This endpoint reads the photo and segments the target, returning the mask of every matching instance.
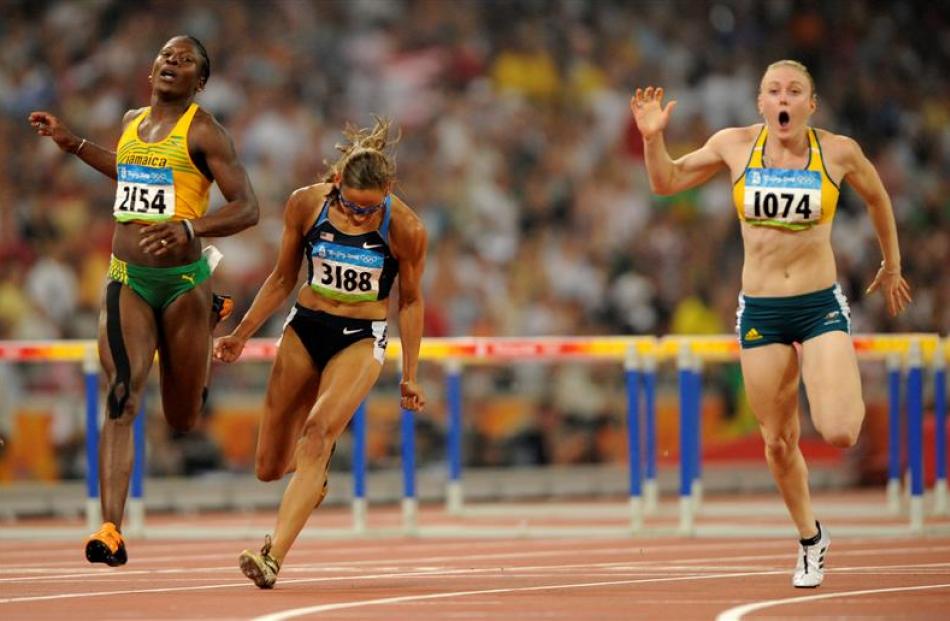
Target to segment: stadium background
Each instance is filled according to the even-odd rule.
[[[399,193],[425,219],[431,235],[426,279],[426,336],[500,335],[725,334],[732,330],[741,263],[741,242],[725,173],[700,189],[667,198],[651,197],[626,101],[638,85],[661,84],[679,103],[666,137],[675,155],[697,147],[717,128],[757,122],[754,96],[765,64],[786,56],[804,61],[816,79],[820,105],[813,124],[855,137],[872,159],[890,192],[900,232],[904,269],[916,296],[908,313],[890,320],[878,296],[863,296],[881,255],[863,206],[850,191],[843,192],[833,236],[841,283],[851,302],[855,332],[947,331],[950,324],[950,124],[948,5],[940,2],[631,2],[533,1],[513,2],[356,0],[351,2],[34,2],[3,0],[0,27],[0,339],[93,338],[112,232],[113,183],[32,133],[25,116],[34,109],[52,110],[78,134],[104,145],[115,144],[125,110],[148,104],[147,69],[159,46],[174,34],[191,33],[203,41],[211,57],[212,78],[199,99],[230,130],[263,208],[260,225],[232,238],[213,240],[226,256],[215,276],[215,290],[235,296],[239,318],[271,267],[279,239],[283,204],[292,189],[320,179],[345,121],[368,125],[374,112],[392,117],[403,131],[397,150]],[[465,466],[620,465],[625,460],[623,376],[615,365],[528,365],[467,369],[465,373]],[[8,441],[0,456],[1,485],[80,479],[84,474],[81,378],[75,364],[0,364],[0,432]],[[149,393],[148,451],[150,476],[243,476],[252,470],[255,426],[269,367],[260,363],[215,369],[209,410],[195,433],[175,437],[162,419],[154,385]],[[703,426],[706,458],[743,459],[766,474],[735,364],[707,368]],[[868,421],[857,448],[820,454],[849,482],[880,482],[886,442],[883,368],[864,366]],[[391,365],[369,402],[369,466],[382,471],[399,462],[396,377]],[[431,405],[419,420],[417,461],[422,469],[442,467],[445,412],[439,367],[422,365]],[[675,373],[666,372],[660,385],[659,444],[661,457],[673,461],[676,449]],[[258,336],[277,337],[285,314],[277,313]],[[344,444],[332,467],[348,468]]]

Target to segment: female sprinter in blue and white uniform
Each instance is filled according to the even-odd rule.
[[[296,288],[301,261],[307,259],[308,280],[298,291],[297,302],[286,323],[269,383],[257,447],[256,474],[264,482],[279,479],[289,470],[295,472],[282,497],[273,538],[268,536],[260,553],[244,550],[239,559],[242,571],[260,588],[272,588],[283,560],[311,513],[325,497],[328,465],[335,442],[380,375],[387,338],[387,318],[391,286],[398,281],[398,317],[402,350],[402,408],[419,410],[426,400],[416,377],[423,322],[421,283],[428,239],[421,219],[392,192],[396,170],[386,151],[389,122],[380,119],[372,130],[346,129],[348,143],[339,147],[344,154],[331,170],[327,181],[298,189],[289,198],[284,213],[284,231],[276,266],[233,334],[216,340],[215,357],[228,363],[237,359],[248,340]]]

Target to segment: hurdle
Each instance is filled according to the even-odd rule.
[[[934,398],[935,420],[935,473],[934,496],[934,512],[938,515],[946,515],[948,511],[948,496],[947,473],[948,464],[946,431],[947,427],[947,376],[946,372],[947,362],[950,358],[950,338],[945,340],[942,355],[938,353],[934,358]]]
[[[447,454],[446,513],[461,516],[508,511],[511,507],[469,507],[465,501],[462,464],[463,376],[465,365],[562,361],[609,361],[622,366],[624,374],[628,451],[628,501],[624,506],[596,508],[605,515],[627,517],[627,526],[615,531],[631,534],[679,534],[693,536],[725,534],[696,527],[694,516],[729,512],[702,502],[701,436],[699,423],[703,364],[736,360],[738,349],[734,336],[703,336],[554,338],[475,338],[423,339],[420,359],[444,367],[447,417]],[[946,362],[950,354],[950,340],[942,341],[937,334],[856,335],[853,339],[859,359],[885,361],[887,372],[890,440],[886,508],[901,513],[900,448],[907,441],[908,532],[924,532],[922,432],[924,370],[928,362],[933,370],[936,432],[936,465],[933,514],[947,514],[946,396]],[[679,526],[674,530],[644,526],[644,516],[657,515],[656,442],[656,371],[661,363],[677,361],[681,421]],[[0,360],[25,361],[68,361],[81,363],[84,376],[87,441],[86,517],[91,529],[99,523],[97,438],[100,424],[98,360],[94,341],[0,342]],[[419,524],[415,484],[414,415],[400,410],[400,423],[403,487],[403,526],[398,535],[453,534]],[[366,409],[363,403],[353,417],[353,528],[336,534],[367,534],[366,461]],[[136,423],[136,459],[130,495],[128,527],[131,533],[145,533],[144,486],[144,402]],[[271,361],[276,353],[276,342],[268,339],[251,339],[241,361]],[[905,376],[908,431],[902,435],[900,386]],[[540,511],[567,514],[577,508],[546,505]],[[401,354],[399,343],[392,343],[386,357],[398,359]]]
[[[622,364],[625,375],[626,403],[626,419],[630,457],[628,465],[628,500],[626,506],[618,508],[605,507],[605,513],[611,515],[623,514],[628,518],[628,526],[619,530],[626,532],[641,532],[645,510],[643,490],[650,490],[654,508],[656,504],[656,490],[655,409],[656,338],[647,336],[628,337],[545,337],[530,339],[512,337],[423,339],[419,359],[442,364],[445,374],[445,387],[447,418],[447,452],[448,478],[445,495],[447,514],[461,517],[508,514],[512,512],[533,511],[528,507],[499,504],[489,507],[475,507],[466,505],[462,477],[462,453],[461,446],[463,413],[462,382],[463,369],[467,365],[534,362],[541,363],[560,361],[606,361]],[[446,529],[423,528],[404,510],[405,532],[416,534],[447,533]],[[411,426],[405,422],[411,413],[402,412],[401,446],[411,445]],[[576,508],[546,504],[541,512],[565,514],[575,512]],[[650,432],[646,439],[647,451],[641,449],[641,419],[644,415]],[[398,344],[386,353],[394,357],[399,355]],[[538,532],[554,534],[566,532],[563,528]],[[404,456],[404,478],[409,478],[405,466],[409,458]],[[648,476],[645,482],[641,474],[645,470]],[[480,534],[494,534],[480,528]],[[412,488],[407,481],[403,488]]]
[[[906,529],[913,533],[923,533],[924,525],[923,422],[924,369],[928,361],[933,369],[936,419],[935,458],[938,466],[934,491],[936,515],[946,513],[946,486],[946,373],[947,345],[941,346],[940,335],[925,333],[908,333],[887,335],[854,335],[853,341],[859,360],[885,360],[887,369],[889,442],[888,449],[888,479],[886,491],[886,509],[893,514],[901,514],[901,462],[902,436],[906,439],[908,504],[907,509],[908,521]],[[695,484],[700,472],[699,431],[699,409],[701,384],[698,360],[717,361],[738,359],[738,344],[733,336],[687,337],[668,336],[661,339],[661,356],[677,352],[682,422],[681,431],[680,533],[687,535],[698,534],[694,525],[696,514],[704,509],[701,504],[701,484]],[[902,415],[901,378],[906,377],[905,383],[906,433],[902,434],[905,419]],[[718,515],[736,514],[727,507],[717,507],[711,511]],[[852,508],[841,508],[841,514],[852,512]],[[724,529],[717,529],[714,534],[725,534]],[[749,507],[742,507],[741,512],[749,512]],[[893,531],[903,533],[903,527]]]

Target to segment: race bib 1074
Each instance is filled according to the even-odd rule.
[[[175,190],[172,168],[159,168],[128,164],[118,164],[117,169],[117,188],[113,211],[114,218],[121,222],[133,220],[156,221],[170,220],[175,214]]]
[[[807,170],[767,169],[747,169],[746,174],[744,200],[744,214],[747,221],[769,221],[778,224],[807,225],[817,223],[821,217],[821,190],[822,180],[820,172]]]

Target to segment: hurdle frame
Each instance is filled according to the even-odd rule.
[[[699,418],[702,363],[729,360],[738,347],[733,336],[668,336],[660,338],[642,337],[542,338],[478,338],[424,339],[420,359],[442,364],[445,370],[448,434],[448,478],[446,486],[446,509],[449,514],[465,515],[461,446],[463,412],[462,375],[465,364],[492,364],[501,362],[558,360],[615,361],[623,364],[627,394],[628,440],[630,444],[629,495],[627,506],[617,512],[629,516],[628,534],[647,534],[642,518],[657,510],[655,443],[656,370],[660,362],[676,359],[680,382],[680,416]],[[859,358],[885,360],[889,386],[900,388],[902,364],[907,370],[909,533],[925,532],[922,428],[924,369],[928,361],[933,371],[935,416],[937,427],[935,453],[934,515],[947,514],[946,449],[946,362],[950,354],[950,341],[933,334],[855,335],[854,342]],[[96,442],[87,445],[87,522],[94,528],[100,519],[98,491],[99,372],[95,341],[58,341],[36,342],[0,342],[0,360],[31,361],[51,360],[81,362],[84,376],[87,442],[94,436]],[[680,525],[675,532],[684,535],[714,534],[695,527],[694,518],[701,509],[700,426],[682,423],[689,433],[681,433]],[[414,475],[414,418],[411,412],[400,411],[404,483],[402,534],[423,535],[428,531],[419,524]],[[354,415],[353,527],[350,533],[366,534],[365,433],[365,402]],[[144,488],[144,414],[136,417],[136,461],[130,493],[128,533],[145,535]],[[276,354],[276,343],[268,339],[251,339],[242,360],[267,362]],[[900,476],[893,477],[890,466],[885,507],[894,512],[894,488],[897,492],[897,513],[900,509]],[[900,418],[900,395],[889,390],[890,425]],[[889,462],[899,461],[900,437],[890,436]],[[396,359],[401,353],[397,342],[386,354]],[[641,433],[640,420],[646,424]]]

